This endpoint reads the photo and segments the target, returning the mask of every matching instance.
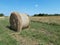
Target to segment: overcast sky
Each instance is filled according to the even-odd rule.
[[[32,15],[38,13],[46,13],[50,14],[59,13],[60,15],[60,0],[0,0],[0,13],[3,13],[7,16],[9,16],[11,12],[15,11],[18,12],[22,13],[26,13],[30,15]]]

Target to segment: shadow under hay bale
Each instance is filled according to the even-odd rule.
[[[13,29],[9,26],[7,26],[5,27],[13,31],[17,32],[17,31]]]
[[[10,29],[14,29],[12,30],[20,32],[22,29],[29,27],[29,16],[28,18],[27,14],[21,14],[20,12],[20,14],[17,12],[12,12],[10,16],[10,21],[9,19],[10,23]]]

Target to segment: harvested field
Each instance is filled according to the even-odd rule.
[[[33,21],[36,21],[46,23],[53,23],[60,24],[60,16],[42,16],[40,17],[31,17],[32,22]]]
[[[60,22],[60,16],[50,16],[44,17],[45,16],[41,17],[30,17],[31,21],[30,26],[31,27],[27,29],[23,29],[20,33],[18,33],[8,28],[7,26],[9,26],[9,18],[5,18],[4,20],[0,20],[0,45],[60,45],[60,24],[59,26]],[[50,20],[50,21],[49,22],[49,20]]]
[[[6,17],[0,17],[0,19],[4,19]]]

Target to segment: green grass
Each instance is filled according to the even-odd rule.
[[[0,45],[23,45],[23,44],[26,45],[26,43],[25,42],[21,42],[24,41],[24,40],[30,43],[28,45],[31,45],[31,41],[29,39],[31,39],[33,42],[32,43],[35,41],[37,41],[38,43],[37,45],[60,45],[60,25],[57,24],[56,23],[43,23],[43,22],[36,22],[36,21],[35,22],[34,21],[31,21],[31,23],[30,23],[30,28],[29,29],[23,29],[20,34],[17,36],[20,38],[22,37],[22,39],[18,39],[19,41],[18,42],[16,37],[14,38],[14,37],[12,37],[12,35],[11,35],[12,33],[17,33],[9,29],[9,28],[6,27],[9,26],[9,19],[8,18],[6,18],[4,20],[0,20]],[[15,36],[14,34],[13,36]],[[16,35],[17,35],[17,34]],[[16,38],[16,39],[15,38]],[[25,39],[26,39],[26,40]],[[35,42],[36,43],[36,42]]]
[[[0,45],[18,45],[17,41],[9,35],[14,31],[12,31],[6,27],[9,25],[8,20],[8,18],[2,20],[1,18],[0,23]]]
[[[30,30],[23,30],[21,33],[22,36],[27,37],[40,41],[39,45],[40,44],[42,43],[42,45],[48,45],[46,44],[50,45],[54,44],[52,45],[60,45],[60,25],[51,24],[39,22],[33,22],[32,20],[31,25],[31,26]],[[33,29],[34,29],[34,30],[33,31]]]

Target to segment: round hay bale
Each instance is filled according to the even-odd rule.
[[[16,31],[21,31],[23,27],[24,28],[29,27],[29,16],[28,18],[27,14],[23,14],[16,12],[12,12],[10,16],[10,28]]]

